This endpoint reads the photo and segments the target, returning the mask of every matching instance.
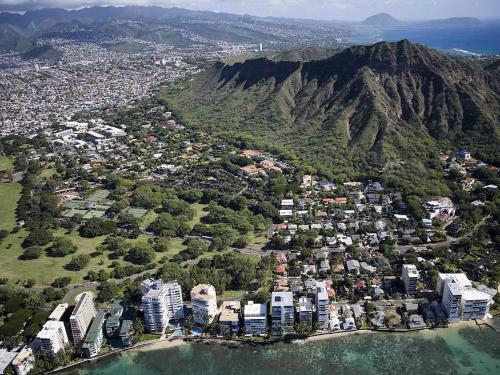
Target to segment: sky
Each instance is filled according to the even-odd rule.
[[[168,7],[175,6],[192,9],[205,10],[262,16],[267,16],[337,20],[360,20],[371,15],[381,12],[386,12],[401,20],[412,20],[431,19],[461,16],[466,16],[482,18],[500,18],[500,0],[0,0],[0,11],[21,11],[51,7],[74,9],[86,6],[99,5],[156,5]]]

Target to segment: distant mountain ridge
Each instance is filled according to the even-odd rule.
[[[481,20],[471,17],[455,17],[423,21],[402,21],[395,18],[389,14],[385,13],[381,13],[374,15],[367,18],[361,22],[364,25],[384,27],[395,26],[411,25],[426,26],[451,26],[455,25],[468,26],[478,25],[482,24]]]
[[[223,13],[190,10],[181,8],[167,8],[155,6],[145,6],[103,7],[96,6],[75,10],[69,10],[53,8],[29,11],[22,15],[8,12],[0,13],[0,49],[7,50],[12,49],[20,51],[27,51],[39,37],[62,35],[66,37],[71,36],[78,38],[80,34],[84,37],[97,36],[125,36],[153,42],[166,42],[176,46],[196,43],[200,43],[198,36],[211,40],[220,40],[230,42],[239,42],[256,43],[264,41],[277,41],[281,39],[270,33],[263,32],[251,27],[262,22],[261,18]],[[184,34],[190,34],[195,40],[190,39]],[[134,25],[129,24],[136,21]]]
[[[381,42],[371,46],[357,46],[346,49],[327,58],[309,61],[272,61],[265,58],[254,59],[232,65],[217,63],[191,81],[176,88],[168,99],[173,108],[188,123],[218,133],[248,134],[265,143],[287,150],[308,162],[334,173],[345,175],[355,171],[380,170],[401,175],[405,180],[415,182],[430,175],[424,163],[440,146],[451,148],[467,148],[486,160],[500,162],[500,79],[493,64],[489,71],[476,64],[403,40],[396,43]],[[406,166],[411,164],[414,171],[410,173]]]
[[[398,20],[390,15],[386,13],[380,13],[369,17],[362,21],[362,24],[366,25],[385,26],[389,26],[400,25],[402,22]]]

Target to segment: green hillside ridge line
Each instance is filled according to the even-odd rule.
[[[396,43],[383,42],[370,46],[354,46],[326,58],[303,61],[299,53],[296,61],[279,61],[261,57],[228,65],[221,62],[216,63],[190,81],[180,83],[168,90],[167,101],[187,124],[221,134],[235,133],[249,135],[259,142],[274,146],[323,171],[345,178],[362,174],[376,174],[384,171],[414,183],[435,177],[426,172],[425,163],[440,149],[468,149],[490,163],[500,163],[499,120],[500,109],[499,78],[494,66],[488,70],[475,63],[440,53],[432,49],[404,40]]]

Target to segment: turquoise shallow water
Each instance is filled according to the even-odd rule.
[[[301,344],[282,344],[264,347],[245,347],[232,349],[216,345],[205,345],[195,344],[160,350],[128,353],[104,360],[80,369],[66,372],[66,375],[109,375],[208,374],[248,374],[252,375],[275,374],[396,374],[404,375],[415,374],[500,374],[500,335],[491,329],[471,327],[464,328],[451,328],[425,332],[397,334],[372,333],[339,337],[332,339]],[[500,328],[500,323],[498,319],[493,323]]]

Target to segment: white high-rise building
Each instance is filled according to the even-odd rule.
[[[217,306],[216,292],[214,286],[207,284],[199,284],[194,287],[191,291],[191,297],[193,317],[193,321],[203,326],[206,322],[211,323],[213,320],[219,313]]]
[[[144,315],[145,325],[146,332],[164,332],[168,325],[169,320],[169,316],[167,302],[167,292],[165,288],[160,287],[158,288],[153,288],[147,291],[143,296],[141,302]]]
[[[252,301],[248,301],[247,305],[245,306],[244,313],[244,317],[245,333],[253,335],[262,335],[267,334],[267,304],[257,304]]]
[[[404,284],[406,293],[409,294],[415,294],[417,290],[417,286],[419,278],[419,274],[415,265],[411,264],[404,264],[402,270],[402,280]]]
[[[40,342],[40,348],[44,355],[48,357],[52,357],[65,347],[69,342],[63,322],[59,321],[55,321],[49,320],[44,325],[39,333],[38,332],[37,338]]]
[[[444,281],[443,297],[442,302],[447,315],[450,322],[456,321],[460,321],[460,309],[462,297],[462,292],[459,284],[455,278],[449,278]]]
[[[169,320],[177,320],[185,318],[184,317],[183,302],[182,291],[181,287],[177,281],[172,281],[163,285],[167,290],[166,296],[167,300],[167,306],[169,313]]]
[[[176,320],[184,318],[183,307],[183,303],[181,286],[175,281],[164,283],[160,280],[147,279],[141,283],[140,289],[143,294],[142,301],[142,306],[144,314],[146,330],[150,332],[163,332],[167,327],[169,320]]]
[[[89,292],[84,292],[77,297],[77,303],[70,317],[70,323],[73,342],[77,346],[82,342],[85,336],[90,325],[96,314],[96,310],[93,301],[93,294]]]
[[[313,306],[311,298],[305,297],[304,296],[299,298],[298,312],[299,314],[299,320],[301,323],[305,323],[309,325],[310,326],[312,325],[313,317]]]
[[[477,290],[472,287],[472,284],[465,274],[439,274],[438,283],[438,291],[442,296],[442,302],[450,322],[464,320],[485,319],[488,313],[490,305],[493,304],[491,295]]]
[[[273,333],[278,334],[289,331],[293,328],[294,321],[293,292],[272,292],[271,310],[271,314],[272,326]]]
[[[329,298],[328,294],[326,290],[326,286],[324,281],[316,283],[316,305],[317,317],[319,325],[321,329],[328,329],[329,323]]]

